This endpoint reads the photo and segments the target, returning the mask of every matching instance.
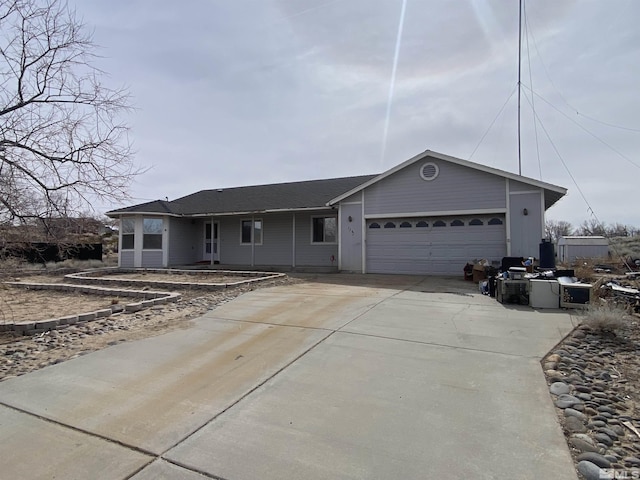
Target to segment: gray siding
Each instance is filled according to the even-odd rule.
[[[361,204],[341,204],[340,238],[341,248],[341,270],[351,272],[362,272],[362,208]]]
[[[542,190],[537,193],[515,194],[510,195],[510,222],[511,256],[522,257],[539,257],[539,245],[543,236],[543,215],[541,201]],[[525,207],[527,210],[527,215],[522,214]]]
[[[134,251],[132,250],[122,250],[120,253],[120,267],[125,268],[133,268],[134,266]]]
[[[338,267],[338,244],[312,244],[311,218],[316,215],[323,215],[338,214],[334,211],[326,212],[296,214],[296,266],[307,266]],[[333,263],[331,259],[333,256]]]
[[[251,245],[244,245],[240,244],[241,236],[241,219],[246,217],[222,217],[218,219],[220,223],[219,239],[220,247],[220,264],[243,265],[249,266],[252,264],[251,259]],[[256,249],[261,248],[257,244]]]
[[[255,219],[261,218],[263,222],[263,235],[262,244],[254,246],[254,257],[253,266],[293,266],[293,214],[289,213],[256,215]],[[338,248],[336,244],[330,245],[311,244],[311,220],[313,213],[297,213],[296,215],[296,254],[295,263],[296,267],[315,266],[337,266]],[[217,219],[220,223],[220,264],[252,266],[252,248],[250,244],[245,245],[240,243],[240,238],[241,219],[248,219],[252,217],[222,217]],[[338,214],[334,211],[329,212],[317,212],[318,215],[331,214]],[[335,257],[332,264],[331,256]]]
[[[203,221],[194,222],[190,219],[169,218],[169,254],[168,261],[169,265],[185,265],[192,264],[202,259],[202,249]]]
[[[427,158],[400,171],[365,189],[365,214],[379,214],[423,212],[437,212],[461,210],[473,210],[506,207],[505,179],[495,175],[438,160],[432,160],[439,168],[439,176],[431,181],[425,181],[420,176],[421,167],[431,159]]]
[[[162,250],[142,250],[142,268],[162,268],[163,254]]]
[[[293,213],[287,213],[285,214],[263,215],[263,244],[255,246],[255,265],[292,266],[293,242],[292,228],[293,220]]]

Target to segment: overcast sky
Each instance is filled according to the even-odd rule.
[[[380,173],[427,149],[517,173],[517,104],[518,0],[405,0],[381,0],[184,0],[86,0],[76,2],[77,13],[94,32],[94,41],[101,46],[99,66],[110,74],[109,82],[129,87],[136,109],[129,119],[138,165],[151,168],[132,185],[130,204],[166,197],[173,199],[202,189]],[[570,221],[576,226],[591,217],[583,195],[601,222],[640,225],[640,37],[640,1],[538,0],[527,2],[522,77],[522,174],[568,188],[569,194],[547,213],[547,218]],[[536,143],[531,90],[538,121]],[[504,110],[480,142],[505,102]]]

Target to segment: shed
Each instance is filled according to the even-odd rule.
[[[570,263],[579,258],[605,258],[608,256],[609,244],[608,239],[603,236],[561,236],[558,241],[558,261],[565,263]]]

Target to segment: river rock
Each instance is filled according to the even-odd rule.
[[[555,382],[550,385],[549,389],[551,393],[555,395],[559,395],[568,394],[570,391],[570,386],[563,382]]]

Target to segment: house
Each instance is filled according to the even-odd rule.
[[[365,273],[460,274],[467,261],[482,258],[499,263],[503,256],[538,256],[540,242],[544,235],[544,212],[567,193],[561,187],[428,150],[381,174],[201,191],[172,201],[160,200],[110,211],[106,214],[119,220],[119,266],[124,267],[166,267],[204,262],[232,268],[322,269]]]
[[[563,236],[558,239],[557,248],[558,246],[558,261],[564,263],[571,263],[580,258],[603,259],[608,257],[609,249],[609,244],[608,239],[603,236]]]

